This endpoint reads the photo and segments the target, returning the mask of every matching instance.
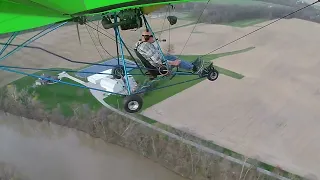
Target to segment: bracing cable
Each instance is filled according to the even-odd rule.
[[[35,46],[28,46],[28,45],[24,47],[26,48],[37,49],[45,52],[69,62],[79,64],[92,65],[108,67],[117,67],[114,65],[105,64],[97,63],[92,63],[88,62],[76,61],[60,55],[43,48]],[[152,69],[141,67],[129,67],[133,69],[138,69],[140,68],[144,70],[154,70]],[[19,46],[21,45],[13,44],[8,44],[8,46],[20,47]],[[0,45],[6,45],[6,43],[0,43]],[[129,64],[136,65],[136,63],[127,63]],[[16,37],[18,39],[22,39],[17,37]],[[37,42],[36,42],[34,43],[39,43]]]
[[[104,59],[102,54],[100,53],[99,49],[96,44],[92,36],[91,37],[91,33],[90,33],[88,28],[89,27],[85,26],[93,43],[101,58],[101,60]]]
[[[55,68],[40,68],[30,67],[14,66],[0,65],[0,69],[3,68],[16,69],[33,70],[38,71],[55,72],[68,72],[72,73],[87,74],[97,74],[110,75],[114,75],[111,73],[97,72],[89,71],[75,70],[71,70]],[[199,75],[188,73],[179,73],[179,75],[184,76],[197,76]],[[130,73],[130,75],[145,76],[145,74],[143,73]],[[131,67],[128,68],[136,69],[137,68]]]
[[[101,41],[99,34],[99,33],[97,30],[97,38],[99,42],[100,45],[105,52],[113,58],[115,58],[113,55],[106,50]],[[99,22],[98,20],[97,29],[98,30],[99,28]]]
[[[124,41],[120,38],[120,39],[116,36],[113,35],[108,32],[109,31],[103,30],[107,33],[116,38],[114,39],[111,38],[111,39],[115,41],[117,48],[117,59],[119,63],[119,50],[118,46],[121,42],[123,44],[125,48],[128,52],[132,59],[136,64],[138,67],[138,68],[142,74],[144,74],[142,70],[144,68],[141,68],[139,64],[138,64],[136,60],[133,56],[129,49],[129,48]],[[99,30],[99,23],[98,21],[97,28],[95,29],[97,32],[98,35],[100,31]],[[98,37],[100,44],[105,51],[108,52],[103,46],[100,40],[99,35]],[[110,37],[108,36],[103,33],[102,34],[104,35],[110,38]],[[132,50],[133,50],[132,46],[131,49]],[[112,56],[114,59],[116,58]]]
[[[208,0],[206,4],[198,18],[191,32],[190,33],[188,38],[181,51],[179,55],[180,57],[182,53],[191,37],[192,34],[201,18],[205,10],[209,4],[211,0]]]
[[[115,37],[116,39],[115,35],[109,32],[105,29],[103,28],[99,28],[103,30],[102,31],[108,34],[115,39],[111,39],[115,41],[116,41]],[[134,38],[130,36],[127,38],[133,41],[136,41],[136,39],[132,39]],[[97,24],[93,22],[90,22],[95,26],[96,26],[100,23],[98,22]],[[95,30],[98,29],[97,27]],[[96,31],[99,32],[101,31]]]
[[[72,63],[81,64],[92,65],[101,66],[110,67],[114,67],[116,66],[112,65],[97,63],[92,63],[88,62],[76,61],[66,57],[60,55],[50,51],[41,47],[35,46],[27,46],[29,45],[25,46],[25,48],[37,49],[43,51],[52,55],[60,58],[66,61],[68,61]],[[8,44],[8,46],[20,47],[19,46],[21,45],[15,44]],[[0,45],[4,45],[7,43],[0,43]],[[35,44],[40,43],[38,42],[34,42]],[[16,37],[18,39],[22,39],[17,37]],[[143,68],[147,70],[149,69],[145,68]],[[24,40],[23,38],[22,40]]]
[[[85,23],[87,26],[91,28],[100,33],[106,37],[114,41],[117,41],[115,39],[102,32],[98,29],[92,26],[87,23]],[[92,23],[95,25],[98,25],[94,23]]]
[[[90,25],[86,23],[87,26],[95,30],[103,35],[116,42],[116,39],[113,38],[106,34],[107,33],[109,32],[107,32],[105,33],[94,27],[93,27]],[[135,49],[131,47],[127,47],[130,48],[132,50],[133,50]],[[95,25],[97,24],[92,23]],[[120,43],[119,41],[118,43]]]
[[[107,93],[112,93],[118,95],[125,95],[123,94],[107,91],[102,89],[90,87],[81,84],[77,84],[64,81],[58,80],[52,78],[44,77],[39,76],[39,75],[27,73],[22,71],[18,71],[13,69],[4,67],[0,67],[0,70],[4,70],[5,71],[10,72],[27,76],[31,77],[38,78],[51,81],[58,83],[80,88],[94,90]]]
[[[167,8],[166,13],[163,20],[160,34],[159,35],[159,39],[161,39],[161,36],[164,30],[164,26],[166,21],[166,17],[169,10],[170,12],[170,6],[168,6],[168,10]],[[169,13],[169,15],[170,15],[170,14]],[[170,26],[169,25],[169,27],[170,27]]]
[[[267,27],[268,26],[277,22],[283,19],[300,11],[304,9],[314,5],[320,2],[320,0],[317,0],[316,2],[309,4],[290,13],[271,22],[249,33],[245,34],[245,35],[238,38],[228,43],[213,50],[199,57],[203,57],[208,55],[220,49],[236,42],[243,38],[255,33],[256,32]]]
[[[84,71],[70,70],[54,68],[40,68],[28,67],[14,66],[0,65],[0,68],[5,68],[16,69],[33,70],[41,71],[54,72],[67,72],[83,74],[99,74],[108,75],[112,75],[112,73],[95,72],[91,71]],[[138,74],[130,73],[130,75],[145,75],[140,73]]]
[[[171,25],[169,24],[168,38],[168,52],[170,52],[172,47],[171,42]],[[171,10],[169,7],[169,16],[171,16]]]

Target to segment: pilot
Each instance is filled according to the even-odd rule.
[[[160,51],[160,49],[156,48],[154,44],[155,40],[155,39],[150,31],[146,30],[142,32],[142,38],[136,43],[136,47],[138,52],[155,67],[160,67],[164,65],[164,61]],[[199,58],[195,60],[195,61],[191,63],[187,61],[180,59],[179,59],[175,56],[171,55],[167,54],[169,55],[164,55],[164,57],[167,61],[169,65],[181,68],[186,70],[191,71],[194,73],[198,73],[201,71],[203,64],[203,60]]]

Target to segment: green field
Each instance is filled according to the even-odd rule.
[[[247,19],[249,20],[244,20],[236,21],[228,23],[223,24],[223,25],[227,25],[235,27],[245,27],[252,26],[257,24],[262,23],[268,20],[269,19]]]
[[[282,5],[270,3],[265,2],[257,0],[210,0],[211,5],[212,4],[229,5],[246,6],[250,6],[254,7],[258,5],[271,5],[281,7]],[[268,20],[269,19],[253,18],[251,19],[246,19],[232,22],[228,23],[217,23],[219,24],[228,25],[236,27],[245,27],[250,26],[264,22]],[[191,13],[189,12],[177,12],[178,17],[182,20],[186,20],[193,21],[192,23],[188,24],[188,25],[192,25],[195,24],[198,19],[199,18],[189,14]],[[198,3],[207,3],[207,1],[201,1]],[[187,26],[187,25],[183,25],[183,26],[180,27]],[[174,27],[177,28],[179,27]]]
[[[240,28],[251,26],[268,21],[268,19],[255,18],[257,19],[252,19],[240,20],[232,22],[226,23],[218,23],[218,24],[231,26],[236,27],[242,27]],[[188,26],[192,26],[195,25],[198,18],[199,17],[189,16],[191,15],[187,15],[182,18],[180,18],[180,19],[192,21],[191,23],[186,24],[178,26],[168,29],[161,30],[156,32],[157,33],[171,30],[179,28]],[[195,31],[192,33],[201,33],[203,32],[199,32]]]
[[[26,76],[22,78],[11,83],[10,85],[14,85],[19,92],[23,89],[27,90],[29,94],[35,94],[35,98],[41,102],[45,105],[46,109],[50,111],[59,106],[61,111],[62,111],[63,115],[68,116],[73,116],[73,111],[71,105],[75,103],[76,104],[86,104],[92,110],[97,110],[103,106],[93,97],[88,89],[81,88],[64,84],[58,83],[51,85],[39,86],[34,88],[33,85],[36,79],[34,77]],[[57,75],[59,72],[41,71],[35,73],[35,75],[41,75],[43,72],[47,75]],[[65,82],[71,83],[79,85],[79,84],[71,80],[67,79],[63,79],[64,83]],[[70,75],[74,75],[74,73],[69,73]],[[69,69],[62,69],[65,70],[71,70]]]
[[[17,90],[27,89],[30,94],[35,92],[35,98],[40,101],[46,106],[47,110],[51,110],[59,106],[64,116],[72,116],[73,114],[72,108],[70,107],[73,103],[80,104],[85,104],[89,106],[93,111],[100,109],[102,106],[91,94],[88,89],[83,89],[67,85],[57,83],[52,85],[42,86],[35,88],[32,87],[35,81],[35,78],[27,76],[20,79],[9,84],[16,86]],[[193,83],[188,83],[184,85],[180,85],[156,91],[150,93],[144,97],[145,104],[145,108],[163,100],[201,81],[197,81]],[[211,142],[203,140],[201,143],[210,148],[219,148],[221,152],[232,157],[239,158],[241,155],[226,148],[222,148],[218,146]],[[217,58],[234,54],[245,52],[250,50],[254,48],[248,48],[243,50],[220,54],[215,54],[207,56],[204,59],[207,61],[217,59]],[[173,129],[154,120],[139,114],[131,114],[137,117],[144,121],[157,126],[163,129]],[[216,67],[222,75],[224,74],[234,78],[239,79],[243,78],[243,75],[224,69],[220,67]],[[259,162],[258,166],[267,170],[272,171],[276,168],[272,166],[264,163]],[[188,77],[181,76],[171,81],[171,83],[177,82],[179,80],[186,80]],[[192,56],[180,56],[185,59],[191,61],[198,56],[194,55]],[[117,96],[111,96],[108,98],[111,102],[113,98],[113,103],[115,106],[118,98],[114,98]],[[58,73],[54,72],[46,71],[45,74],[55,75]],[[291,177],[292,175],[284,171],[284,175],[287,177]],[[45,71],[40,71],[33,74],[40,75]],[[66,79],[62,80],[66,82],[76,83]],[[169,84],[169,82],[164,82],[160,84],[162,85]],[[119,105],[123,104],[119,100]],[[74,75],[74,73],[69,73],[70,75]],[[65,70],[70,70],[68,69],[62,69]]]
[[[19,92],[23,89],[27,90],[29,94],[34,94],[35,98],[44,104],[47,110],[51,111],[52,110],[59,107],[64,116],[73,116],[72,104],[87,105],[92,110],[98,110],[103,106],[93,97],[88,89],[77,87],[59,83],[51,85],[32,87],[36,80],[34,77],[26,76],[16,81],[15,81],[10,84],[15,86]],[[143,98],[144,100],[143,110],[174,95],[200,82],[205,79],[198,79],[190,82],[177,85],[146,93]],[[176,76],[171,80],[166,79],[153,84],[159,87],[169,86],[173,84],[198,78],[197,76],[183,75],[177,76]],[[226,53],[208,55],[203,58],[206,61],[210,61],[221,57],[244,52],[251,50],[253,48],[247,48],[242,50]],[[237,73],[220,67],[216,67],[218,71],[222,74],[232,77],[236,79],[240,79],[244,77],[243,75]],[[121,97],[112,95],[104,100],[115,107],[122,107],[122,101]],[[191,62],[196,59],[199,55],[182,55],[181,58]],[[43,71],[35,72],[35,75],[40,75],[44,73],[47,75],[57,75],[58,72]],[[133,75],[138,82],[143,82],[147,77],[139,75]],[[68,79],[63,79],[64,82],[78,84]],[[140,74],[138,69],[131,71],[132,74]],[[68,73],[74,77],[75,73]],[[71,70],[69,69],[60,69],[63,70]],[[147,121],[151,121],[150,119],[146,119]]]
[[[162,89],[147,92],[143,97],[144,104],[142,110],[151,107],[151,106],[160,102],[180,92],[206,79],[192,80],[198,78],[197,76],[185,75],[176,75],[173,79],[169,80],[165,79],[156,83],[157,84],[156,88],[160,88]],[[215,54],[210,55],[203,57],[204,61],[210,61],[224,56],[233,55],[238,53],[242,53],[253,49],[252,47],[241,50],[227,53]],[[122,102],[122,97],[112,95],[106,98],[105,100],[108,104],[112,105],[117,108],[121,108]],[[219,67],[215,66],[219,73],[225,75],[229,76],[236,79],[242,79],[244,76],[238,73]],[[199,55],[184,55],[180,58],[188,61],[192,61],[196,59]],[[143,82],[146,80],[144,76],[134,76],[138,82]],[[190,81],[188,82],[172,86],[171,85],[185,81]],[[135,69],[132,73],[138,73]],[[166,88],[161,88],[161,87],[165,87]],[[167,86],[171,87],[166,87]]]

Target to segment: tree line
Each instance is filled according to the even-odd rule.
[[[204,3],[191,3],[179,4],[175,5],[175,10],[178,12],[189,12],[190,16],[197,19],[201,15],[199,22],[211,23],[213,24],[226,23],[238,21],[242,20],[259,19],[265,19],[270,20],[279,18],[287,15],[295,11],[300,8],[304,7],[308,4],[298,1],[294,0],[258,0],[265,3],[249,5],[251,4],[244,5],[238,4],[218,4],[214,3],[207,5]],[[320,10],[316,8],[311,6],[291,15],[286,17],[285,19],[296,18],[310,21],[320,23]],[[166,11],[165,7],[162,11]]]

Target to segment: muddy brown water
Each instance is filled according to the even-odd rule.
[[[0,112],[0,161],[3,162],[13,164],[21,174],[33,180],[89,180],[130,180],[183,180],[183,178],[154,162],[138,155],[133,152],[115,145],[108,144],[99,139],[96,139],[84,133],[71,129],[51,124],[30,120]]]

